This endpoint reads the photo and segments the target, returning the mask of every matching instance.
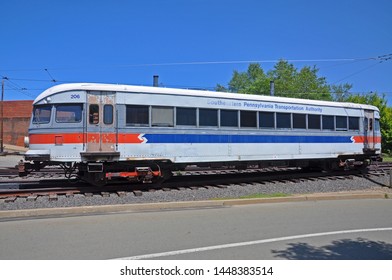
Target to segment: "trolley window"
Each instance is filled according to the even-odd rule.
[[[68,105],[60,105],[56,106],[56,119],[55,117],[56,122],[61,123],[77,123],[81,122],[82,116],[82,104],[70,104]]]
[[[328,116],[324,115],[323,117],[322,115],[322,129],[325,130],[333,130],[335,129],[334,120],[334,116]]]
[[[291,128],[291,114],[289,113],[276,113],[277,123],[277,128]]]
[[[240,124],[241,128],[257,128],[257,112],[255,111],[240,111]]]
[[[336,116],[336,130],[345,131],[347,130],[347,117],[345,116]]]
[[[176,110],[176,123],[177,125],[196,126],[196,108],[183,108],[177,107]]]
[[[160,107],[156,106],[158,107],[152,107],[152,126],[165,127],[173,127],[174,125],[174,108],[172,107]]]
[[[202,126],[210,126],[217,127],[218,125],[217,110],[215,109],[199,109],[199,125]]]
[[[110,125],[108,124],[113,124],[113,105],[109,104],[105,104],[104,107],[103,117],[104,119],[104,124]]]
[[[148,106],[136,105],[127,105],[126,108],[126,125],[129,126],[148,126],[149,124],[149,108]]]
[[[375,131],[378,131],[379,133],[380,129],[380,120],[379,119],[375,119]]]
[[[293,128],[296,129],[306,129],[306,115],[304,114],[293,114]]]
[[[221,127],[238,127],[238,111],[234,110],[220,110],[220,123]]]
[[[320,115],[316,115],[310,114],[308,116],[308,129],[321,129],[321,124],[320,119],[321,121]]]
[[[99,122],[99,105],[95,104],[91,104],[89,107],[89,123],[92,124],[98,124]]]
[[[274,128],[275,126],[275,122],[274,113],[272,112],[259,112],[259,127],[262,128]]]
[[[32,123],[37,124],[45,124],[50,122],[51,112],[52,105],[37,105],[39,106],[34,106],[33,112],[33,116]]]
[[[349,120],[349,130],[353,130],[358,131],[359,129],[359,117],[349,117],[348,122]]]

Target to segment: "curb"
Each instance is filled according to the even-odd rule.
[[[273,198],[235,199],[219,200],[197,201],[168,202],[160,203],[145,203],[135,204],[113,205],[86,206],[76,207],[53,208],[37,209],[10,210],[0,211],[0,219],[37,217],[73,215],[97,214],[128,212],[158,211],[165,210],[191,209],[200,208],[207,208],[226,207],[257,204],[268,203],[280,203],[289,202],[312,201],[339,200],[366,199],[388,199],[388,194],[381,192],[364,192],[352,193],[325,193]]]

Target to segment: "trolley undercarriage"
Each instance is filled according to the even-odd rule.
[[[93,162],[73,162],[33,161],[21,161],[19,164],[19,176],[25,176],[30,173],[37,172],[47,166],[60,166],[64,171],[66,179],[77,179],[85,181],[92,185],[101,186],[111,183],[117,182],[158,183],[169,179],[174,171],[183,170],[188,166],[207,167],[214,169],[218,169],[222,168],[244,170],[250,168],[285,167],[300,167],[304,169],[321,170],[346,170],[365,167],[369,165],[374,161],[381,161],[382,159],[377,155],[372,156],[361,155],[357,156],[342,156],[336,159],[289,160],[260,161],[244,162],[224,162],[198,163],[176,164],[166,160],[156,161],[115,161]]]

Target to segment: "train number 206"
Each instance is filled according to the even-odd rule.
[[[80,99],[80,95],[78,94],[72,94],[71,97],[71,99]]]

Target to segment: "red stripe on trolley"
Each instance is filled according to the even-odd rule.
[[[65,144],[82,144],[83,142],[83,134],[81,133],[68,133],[64,134],[30,134],[29,137],[30,144],[55,144],[57,139],[61,137],[62,139],[62,143]]]
[[[369,137],[361,136],[353,136],[352,138],[355,144],[356,143],[373,143],[377,144],[381,143],[381,137],[379,136],[373,136],[375,137],[367,136]]]
[[[98,143],[101,138],[102,143],[115,143],[118,136],[118,143],[124,144],[129,143],[144,143],[140,136],[143,134],[125,134],[121,133],[117,135],[114,133],[85,133],[85,135],[82,133],[68,133],[58,134],[54,133],[52,134],[30,134],[29,136],[30,144],[60,144],[58,143],[67,144],[83,144],[87,138],[87,142],[92,143]]]

